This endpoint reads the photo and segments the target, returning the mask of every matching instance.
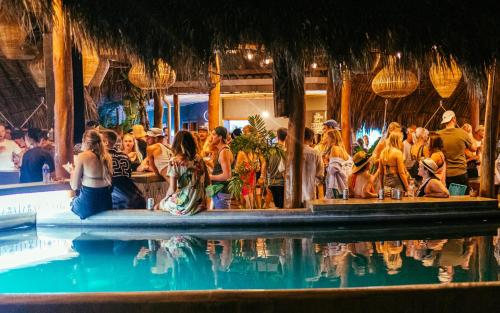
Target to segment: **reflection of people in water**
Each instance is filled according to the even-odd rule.
[[[376,248],[377,252],[383,255],[384,262],[387,268],[387,274],[392,275],[398,274],[401,270],[403,263],[402,256],[401,258],[401,253],[403,249],[403,241],[384,241],[382,242],[376,242]]]

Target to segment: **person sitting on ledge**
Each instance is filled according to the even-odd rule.
[[[349,193],[355,198],[374,198],[378,196],[375,190],[374,183],[376,180],[375,176],[370,174],[369,170],[371,166],[370,155],[363,151],[358,151],[353,157],[353,162],[352,175],[348,178]]]
[[[92,129],[85,132],[83,136],[82,145],[83,152],[79,154],[74,167],[65,165],[65,169],[71,174],[70,185],[73,190],[79,190],[79,195],[73,199],[71,206],[71,210],[82,219],[84,219],[92,215],[112,208],[111,188],[113,171],[111,155],[107,152],[101,136],[98,131]]]
[[[137,169],[139,171],[151,171],[158,175],[162,176],[168,182],[167,169],[168,165],[173,154],[170,148],[163,144],[163,133],[161,129],[157,128],[152,128],[147,131],[147,141],[148,145],[147,150],[147,156],[142,163]]]
[[[422,183],[417,193],[417,197],[422,197],[447,198],[450,196],[447,189],[436,175],[438,168],[437,164],[430,158],[426,158],[420,162],[419,168],[418,175],[422,177]]]
[[[159,209],[168,211],[174,215],[193,215],[205,209],[205,189],[210,183],[208,171],[201,156],[197,152],[195,140],[189,131],[181,130],[176,134],[173,144],[173,148],[175,155],[170,162],[167,169],[167,174],[169,178],[169,187],[166,196],[159,204]]]
[[[126,154],[118,151],[115,147],[118,137],[117,133],[111,130],[106,130],[102,132],[103,140],[109,154],[111,155],[113,168],[112,184],[113,188],[112,193],[112,199],[113,209],[146,209],[146,201],[141,191],[140,190],[131,179],[132,169],[131,161]]]

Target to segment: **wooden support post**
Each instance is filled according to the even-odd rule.
[[[305,123],[305,101],[304,64],[292,58],[278,55],[274,58],[274,63],[273,80],[274,78],[275,107],[281,108],[281,115],[284,112],[289,112],[289,117],[287,143],[287,160],[286,164],[287,178],[285,184],[285,208],[298,208],[302,207],[302,179],[303,157],[303,147]]]
[[[59,177],[68,177],[68,173],[63,169],[62,165],[73,160],[73,126],[74,116],[72,69],[71,46],[71,41],[68,22],[63,13],[62,6],[62,0],[53,0],[54,23],[52,35],[54,86],[54,126],[56,175]]]
[[[73,138],[74,142],[81,143],[83,135],[85,131],[85,111],[86,113],[84,94],[83,67],[81,53],[75,48],[71,48],[72,56],[72,68],[73,90],[74,112],[74,131]]]
[[[473,132],[475,132],[475,131],[480,124],[480,102],[479,97],[475,89],[474,89],[470,91],[471,93],[469,97],[470,104],[470,108],[471,124]]]
[[[498,81],[500,73],[499,67],[495,61],[488,71],[488,83],[486,99],[485,124],[485,135],[483,141],[481,166],[482,170],[480,177],[480,196],[494,198],[494,170],[498,128],[499,113],[500,107],[500,87]]]
[[[53,36],[52,32],[48,32],[43,34],[43,53],[45,73],[45,101],[47,105],[47,130],[54,128],[54,112],[55,92],[54,81],[53,58]]]
[[[163,104],[162,99],[161,90],[155,90],[153,91],[154,109],[154,127],[158,128],[163,129]]]
[[[334,83],[333,70],[334,69],[330,68],[328,69],[327,86],[327,107],[326,120],[333,119],[334,119],[336,109],[337,97]]]
[[[341,121],[342,137],[345,148],[349,154],[351,151],[351,116],[350,112],[351,92],[351,79],[349,71],[346,70],[342,75],[341,103]]]
[[[172,122],[171,118],[172,118],[171,108],[171,104],[166,98],[167,110],[167,133],[168,143],[172,143],[171,136],[172,126]]]
[[[220,64],[220,60],[219,55],[220,54],[216,53],[213,61],[210,63],[209,67],[210,85],[208,107],[208,117],[209,129],[213,129],[220,125],[220,93],[221,87]]]
[[[174,106],[174,132],[177,133],[180,129],[180,103],[178,94],[174,94],[173,96]]]

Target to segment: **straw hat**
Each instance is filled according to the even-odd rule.
[[[356,173],[362,169],[369,161],[371,156],[364,151],[358,151],[353,157],[353,163],[354,163],[352,171],[353,174]]]
[[[137,139],[142,138],[146,136],[146,133],[144,129],[143,125],[137,124],[132,126],[132,130],[133,136]]]

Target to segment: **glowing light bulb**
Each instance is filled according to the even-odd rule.
[[[401,52],[397,52],[396,55],[398,59],[401,59]]]
[[[252,60],[254,56],[251,52],[248,52],[246,56],[248,60]]]
[[[266,58],[264,61],[265,64],[268,65],[272,62],[272,59],[270,58]]]
[[[316,69],[317,67],[317,63],[315,62],[311,64],[311,68]]]
[[[262,117],[265,118],[269,118],[270,115],[268,111],[263,111],[262,113]]]

